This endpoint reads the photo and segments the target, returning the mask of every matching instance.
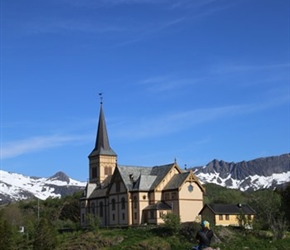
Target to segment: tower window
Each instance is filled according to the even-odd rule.
[[[110,167],[105,167],[105,175],[111,175],[112,173],[112,168]]]

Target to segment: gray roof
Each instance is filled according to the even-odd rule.
[[[164,190],[170,190],[179,188],[181,185],[190,174],[190,172],[186,172],[176,175],[174,175],[167,185],[164,188]]]
[[[171,168],[172,168],[174,164],[172,163],[173,164],[168,164],[164,165],[151,167],[129,166],[118,166],[119,171],[123,180],[129,191],[135,191],[133,190],[144,191],[148,191],[154,189],[161,181],[166,175]]]
[[[101,103],[99,118],[97,135],[95,145],[95,147],[89,156],[100,155],[111,155],[116,156],[116,154],[111,148],[109,144],[109,142],[106,125],[103,109],[102,105]]]
[[[242,213],[243,214],[256,214],[255,210],[248,205],[244,204],[206,204],[200,213],[204,210],[205,207],[207,207],[211,210],[216,214],[224,214],[222,215],[229,214],[237,214],[237,215]]]
[[[173,166],[175,164],[173,163],[169,164],[168,164],[160,166],[154,166],[152,169],[150,173],[150,175],[156,175],[157,177],[153,184],[152,183],[151,189],[154,189],[161,181],[166,175]]]
[[[140,176],[136,182],[134,186],[134,188],[139,190],[140,191],[149,191],[150,189],[150,188],[154,182],[156,180],[157,176],[151,175],[140,175]]]
[[[107,193],[108,187],[103,188],[99,187],[95,189],[94,190],[88,198],[90,199],[97,198],[106,197]]]
[[[173,208],[167,204],[163,202],[160,201],[154,204],[151,204],[144,208],[144,210],[170,210]]]

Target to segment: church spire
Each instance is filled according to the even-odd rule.
[[[100,110],[98,126],[97,134],[96,138],[95,147],[91,154],[92,155],[97,155],[95,154],[104,155],[114,155],[115,157],[116,153],[111,149],[109,142],[105,119],[103,108],[102,93],[100,93],[101,102],[100,103]]]

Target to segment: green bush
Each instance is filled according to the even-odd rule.
[[[162,218],[164,222],[164,228],[170,233],[168,234],[174,235],[178,234],[181,228],[181,223],[180,216],[177,215],[172,213],[168,213],[164,215],[163,214]]]

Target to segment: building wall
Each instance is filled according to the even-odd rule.
[[[239,224],[238,225],[237,215],[215,215],[216,226],[217,225],[221,225],[226,226],[231,225],[238,226]]]
[[[217,215],[219,214],[214,214],[212,210],[211,210],[207,207],[206,206],[202,212],[202,220],[208,220],[209,222],[214,224],[218,226],[230,226],[228,225],[235,226],[240,226],[238,218],[239,215],[235,214],[223,214]],[[254,215],[245,215],[247,219],[250,224],[252,223],[254,219]]]
[[[159,187],[153,191],[149,192],[142,191],[138,192],[128,192],[117,170],[112,177],[111,181],[112,181],[111,185],[108,189],[108,196],[82,201],[81,215],[84,219],[88,213],[99,217],[101,226],[134,225],[138,225],[146,223],[159,224],[163,223],[162,215],[170,212],[180,215],[181,222],[192,221],[196,221],[198,217],[198,213],[202,209],[203,203],[203,190],[198,186],[196,182],[190,181],[184,183],[180,189],[164,191],[160,188],[165,186],[176,173],[179,173],[177,168],[174,167],[164,179]],[[164,201],[172,208],[171,210],[157,211],[146,211],[144,210],[148,205],[157,203],[159,201]],[[191,190],[188,189],[189,185],[192,185],[193,189]],[[86,224],[83,221],[82,225]]]
[[[194,221],[198,220],[199,216],[199,212],[200,212],[203,206],[203,192],[197,184],[193,182],[187,182],[182,185],[182,186],[179,192],[179,196],[178,198],[179,206],[178,204],[181,221],[181,222]],[[193,188],[191,192],[189,188],[190,184]]]
[[[202,216],[201,214],[202,220],[206,220],[210,222],[210,224],[211,224],[215,225],[216,223],[216,217],[212,211],[207,207],[205,207],[202,212]]]
[[[238,218],[240,215],[235,214],[233,215],[215,215],[216,223],[216,225],[229,226],[229,225],[236,226],[241,226]],[[254,215],[245,215],[247,220],[251,223],[254,219]]]
[[[148,192],[140,192],[138,193],[139,205],[139,212],[138,210],[139,217],[139,224],[144,224],[146,218],[144,218],[145,214],[144,215],[143,211],[149,204]]]
[[[89,159],[90,163],[89,164],[89,179],[91,183],[95,182],[100,183],[104,181],[107,177],[113,174],[117,161],[116,156],[104,155],[97,155],[95,156],[90,156]]]

